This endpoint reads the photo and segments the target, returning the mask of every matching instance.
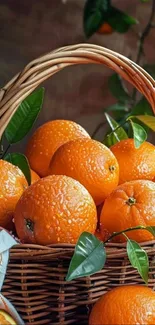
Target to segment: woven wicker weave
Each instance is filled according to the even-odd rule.
[[[125,246],[122,244],[107,244],[108,259],[103,270],[90,277],[80,279],[67,283],[65,278],[69,263],[74,250],[74,245],[63,245],[53,245],[50,247],[46,247],[35,245],[19,245],[11,249],[9,266],[5,282],[3,288],[3,294],[12,302],[19,312],[26,324],[40,325],[43,324],[61,325],[74,324],[88,324],[88,314],[93,303],[104,293],[111,288],[121,285],[128,284],[144,284],[137,272],[131,266],[127,258]],[[92,63],[103,64],[111,68],[138,89],[147,99],[150,103],[155,113],[155,82],[149,74],[136,64],[127,58],[119,54],[99,46],[86,44],[83,44],[61,48],[33,61],[25,67],[23,71],[12,79],[0,92],[0,137],[12,116],[23,99],[27,96],[42,82],[57,72],[66,67],[71,65]],[[148,253],[150,263],[149,286],[155,289],[155,242],[141,244]]]

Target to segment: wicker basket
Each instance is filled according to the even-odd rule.
[[[68,283],[65,278],[70,260],[74,250],[74,245],[54,245],[47,247],[25,244],[12,248],[10,254],[10,259],[7,274],[3,288],[3,294],[12,302],[19,312],[26,324],[40,325],[43,324],[61,325],[74,324],[88,324],[88,314],[93,303],[104,293],[108,290],[114,287],[127,284],[143,284],[143,282],[135,269],[132,268],[127,258],[125,246],[122,244],[108,244],[107,247],[108,258],[104,269],[92,276],[72,281]],[[113,69],[134,86],[145,96],[150,103],[155,113],[155,82],[149,74],[136,64],[127,58],[119,54],[99,46],[86,44],[83,44],[61,48],[33,61],[25,67],[23,71],[12,79],[0,92],[0,137],[12,116],[23,99],[27,96],[42,82],[65,67],[76,64],[85,64],[92,63],[103,64]],[[155,289],[155,242],[141,244],[148,253],[150,263],[149,286]]]

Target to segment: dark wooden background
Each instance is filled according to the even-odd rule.
[[[84,0],[66,0],[66,4],[64,0],[29,0],[25,1],[21,0],[0,0],[0,85],[2,86],[29,61],[53,49],[66,45],[77,43],[86,42],[82,26],[82,19]],[[107,68],[93,65],[88,66],[81,66],[69,68],[56,75],[45,84],[46,90],[46,97],[44,107],[36,126],[50,119],[61,118],[72,119],[82,124],[91,134],[103,117],[103,113],[104,107],[115,102],[108,90],[108,78],[111,73]],[[113,0],[113,4],[125,10],[130,14],[132,14],[142,23],[123,35],[116,33],[107,36],[95,35],[88,42],[101,45],[109,48],[131,57],[135,60],[136,51],[137,37],[136,33],[144,27],[150,14],[150,3],[144,5],[138,0]],[[145,44],[146,60],[151,63],[155,62],[155,29],[152,30]]]

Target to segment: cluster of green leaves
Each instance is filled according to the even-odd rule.
[[[129,228],[121,232],[115,233],[105,242],[103,242],[98,239],[93,235],[87,232],[85,232],[80,236],[75,248],[74,254],[71,260],[66,278],[66,281],[70,281],[74,279],[91,275],[99,271],[104,267],[106,260],[106,243],[114,237],[123,234],[127,240],[126,246],[128,258],[132,266],[137,270],[144,281],[147,285],[148,281],[149,263],[148,256],[145,250],[135,241],[131,240],[127,237],[126,232],[140,229],[149,231],[155,238],[155,226],[151,227],[138,226],[133,228]]]
[[[35,91],[24,100],[20,105],[10,121],[2,137],[1,146],[1,152],[0,157],[9,162],[17,166],[21,169],[25,176],[27,180],[29,185],[31,184],[31,180],[30,167],[27,159],[24,154],[18,153],[6,153],[11,146],[20,141],[25,137],[30,130],[34,124],[39,114],[43,104],[44,96],[44,88],[40,88]],[[6,150],[4,150],[4,139],[7,140],[8,145]]]
[[[128,135],[124,128],[118,123],[109,115],[105,113],[106,118],[110,126],[112,131],[106,135],[103,141],[104,144],[109,147],[122,140],[129,138],[129,137],[134,139],[134,143],[136,148],[138,149],[141,145],[143,142],[147,140],[147,133],[145,129],[138,123],[134,122],[135,118],[141,122],[147,126],[149,128],[154,131],[155,131],[155,117],[153,116],[141,115],[129,116],[123,123],[123,125],[128,123],[131,128],[128,133],[131,133],[131,129],[132,130],[132,134],[128,136]]]
[[[106,119],[111,129],[105,137],[103,143],[109,147],[117,142],[125,139],[129,137],[134,139],[135,147],[139,148],[142,143],[147,139],[148,134],[150,130],[155,131],[155,118],[152,111],[151,107],[147,100],[143,97],[134,105],[132,106],[133,99],[126,88],[121,78],[117,74],[113,74],[109,80],[109,88],[112,94],[117,100],[116,104],[113,105],[107,108],[105,113]],[[144,68],[151,72],[152,76],[155,74],[155,66],[148,65]],[[115,118],[111,117],[108,113],[112,113]]]
[[[119,33],[123,33],[127,32],[129,28],[133,25],[137,23],[137,20],[133,17],[130,16],[124,12],[123,12],[117,8],[116,8],[111,4],[112,0],[86,0],[84,11],[83,24],[84,22],[84,31],[86,36],[89,37],[99,29],[105,22],[109,24],[112,28],[114,30]]]

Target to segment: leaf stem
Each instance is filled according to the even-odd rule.
[[[99,130],[105,125],[106,125],[106,124],[105,120],[104,122],[102,122],[98,125],[97,126],[94,131],[92,135],[92,139],[94,139]]]
[[[126,123],[127,121],[128,123],[128,119],[125,120],[121,123],[108,134],[105,136],[107,137],[111,135],[112,133],[116,132],[119,128],[123,127]]]
[[[137,65],[140,62],[141,56],[143,53],[143,48],[145,40],[145,39],[148,35],[151,29],[152,27],[153,29],[153,25],[152,23],[155,16],[155,0],[152,0],[152,5],[151,12],[148,22],[145,27],[139,39],[138,49],[136,61]]]
[[[6,149],[2,154],[1,158],[2,160],[5,156],[8,150],[10,149],[11,145],[12,144],[9,144]]]
[[[4,145],[0,144],[0,158],[2,156],[3,152],[3,146]]]
[[[151,14],[150,15],[147,23],[144,29],[139,38],[138,44],[138,48],[136,60],[135,60],[137,64],[139,64],[141,60],[141,57],[144,52],[144,43],[146,38],[149,34],[151,29],[154,27],[153,22],[155,15],[155,0],[152,0]],[[137,90],[138,89],[134,88],[132,96],[132,100],[134,101],[136,100]]]
[[[134,227],[131,227],[124,230],[123,231],[115,232],[104,242],[104,244],[108,243],[110,240],[116,236],[121,235],[121,234],[125,235],[125,233],[131,231],[136,230],[145,229],[145,226],[138,226]]]
[[[128,240],[129,239],[127,235],[126,236],[125,232],[122,232],[122,235]]]

